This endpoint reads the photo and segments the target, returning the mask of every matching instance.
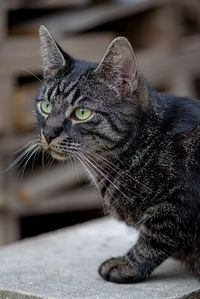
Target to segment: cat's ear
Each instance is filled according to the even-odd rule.
[[[41,52],[43,60],[43,74],[44,78],[49,78],[54,77],[57,73],[59,71],[65,68],[70,63],[71,63],[72,58],[64,52],[61,48],[56,42],[48,30],[44,25],[41,25],[39,31],[41,47]]]
[[[116,37],[112,42],[108,48],[102,60],[95,71],[97,74],[101,74],[110,85],[117,89],[120,94],[124,95],[131,94],[137,89],[138,83],[138,74],[136,66],[136,61],[134,53],[132,47],[129,42],[125,37]]]

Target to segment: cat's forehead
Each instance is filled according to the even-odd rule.
[[[91,89],[88,83],[86,87],[86,81],[84,85],[84,81],[86,79],[82,76],[77,76],[77,78],[72,80],[67,78],[66,77],[61,80],[49,82],[44,86],[41,91],[43,95],[44,98],[49,100],[53,102],[59,100],[60,100],[69,104],[73,104],[76,99],[80,96],[86,95]]]
[[[61,105],[65,109],[69,107],[75,107],[79,105],[87,105],[91,109],[101,106],[105,106],[109,105],[109,99],[115,96],[113,90],[102,85],[103,84],[102,79],[94,75],[93,68],[89,67],[85,72],[78,72],[76,68],[67,74],[62,74],[62,76],[58,77],[51,81],[47,81],[42,91],[42,98],[49,100],[54,104],[55,109],[58,109]]]

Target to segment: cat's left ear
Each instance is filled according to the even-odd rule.
[[[72,59],[69,55],[65,53],[57,43],[48,30],[44,25],[41,25],[39,31],[41,47],[41,52],[43,60],[43,75],[45,79],[52,78],[61,70],[68,66],[67,65],[71,63]]]
[[[134,53],[132,47],[129,42],[125,37],[116,37],[112,42],[108,48],[102,60],[95,71],[95,72],[99,74],[108,82],[110,86],[112,86],[123,96],[134,93],[133,92],[137,89],[138,85],[138,74],[136,66],[136,61]]]

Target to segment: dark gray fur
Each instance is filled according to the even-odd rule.
[[[125,38],[117,38],[112,42],[100,64],[93,63],[76,60],[64,52],[56,43],[45,27],[41,26],[40,33],[43,59],[44,63],[44,81],[38,94],[36,105],[36,112],[38,120],[40,138],[45,149],[51,154],[56,152],[57,158],[66,159],[70,156],[76,157],[87,168],[101,192],[105,209],[114,216],[132,226],[136,227],[140,232],[138,241],[124,256],[110,259],[103,263],[98,270],[103,279],[119,283],[128,283],[137,282],[148,278],[154,269],[170,256],[176,257],[182,260],[200,277],[200,153],[200,102],[194,99],[182,98],[154,91],[139,73],[136,66],[135,56],[129,43]],[[74,111],[75,107],[86,107],[94,111],[92,119],[82,122],[77,122],[74,117]],[[52,103],[53,107],[51,114],[46,117],[40,113],[39,108],[41,99],[46,99]]]

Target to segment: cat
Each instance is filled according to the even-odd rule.
[[[147,279],[155,268],[169,257],[176,257],[185,262],[194,272],[196,276],[200,279],[200,126],[200,101],[190,98],[177,97],[172,95],[158,92],[152,89],[137,68],[135,56],[131,45],[125,37],[117,37],[112,41],[100,63],[87,62],[75,59],[62,50],[44,25],[39,30],[43,63],[43,82],[37,96],[35,109],[38,123],[39,141],[42,146],[53,158],[65,161],[70,157],[74,157],[81,162],[90,174],[100,191],[106,211],[121,221],[139,230],[139,237],[136,243],[125,255],[107,260],[99,268],[99,273],[105,280],[117,283],[134,283]]]

